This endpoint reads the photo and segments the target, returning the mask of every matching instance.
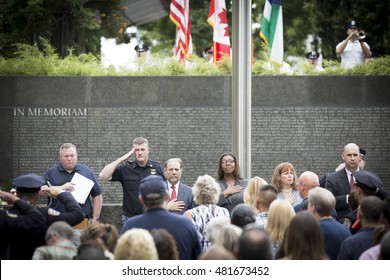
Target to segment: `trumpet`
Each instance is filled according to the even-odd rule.
[[[359,30],[361,31],[356,32],[357,40],[361,41],[359,40],[364,40],[366,36],[364,31],[363,30]]]

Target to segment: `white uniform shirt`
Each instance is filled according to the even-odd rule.
[[[341,54],[341,66],[345,68],[352,68],[357,65],[359,64],[363,64],[365,56],[359,41],[355,40],[357,41],[352,42],[349,40],[344,50]],[[369,50],[370,48],[368,44],[364,42],[365,45]],[[336,50],[337,49],[342,42],[341,42],[336,46]]]

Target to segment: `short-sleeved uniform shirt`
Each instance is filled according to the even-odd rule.
[[[118,181],[121,183],[123,191],[123,214],[128,217],[131,217],[143,213],[143,207],[139,199],[139,190],[140,184],[142,179],[150,175],[159,175],[164,178],[162,165],[158,162],[153,160],[149,160],[145,166],[141,166],[135,161],[126,161],[125,163],[118,165],[112,176],[111,181]]]
[[[347,45],[344,50],[341,54],[341,66],[345,68],[351,68],[359,64],[363,64],[365,56],[359,41],[353,41],[355,42],[348,41]],[[369,49],[370,49],[369,45],[368,44],[364,42],[363,44]],[[342,42],[341,42],[336,46],[336,50],[338,46],[342,44]]]
[[[76,164],[74,170],[70,173],[66,171],[60,163],[51,168],[44,173],[44,178],[50,182],[54,186],[60,186],[66,183],[71,181],[76,172],[92,180],[95,183],[90,192],[90,196],[95,197],[103,193],[103,191],[98,182],[95,176],[90,168],[84,165],[80,164]],[[92,211],[92,202],[89,196],[84,203],[80,205],[86,217],[88,218]],[[65,207],[56,199],[52,199],[52,201],[49,201],[50,207],[60,212],[65,212]]]

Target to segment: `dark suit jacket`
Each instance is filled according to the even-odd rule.
[[[349,206],[347,202],[346,197],[350,192],[350,187],[348,177],[345,168],[328,175],[326,180],[325,189],[328,189],[335,196],[336,200],[336,209],[339,220],[343,220],[346,214],[350,212]]]
[[[192,188],[185,184],[180,182],[179,185],[179,189],[177,195],[177,201],[183,201],[185,204],[184,208],[180,211],[172,211],[172,213],[178,214],[182,215],[186,210],[191,209],[196,206],[195,201],[194,203],[193,197]]]

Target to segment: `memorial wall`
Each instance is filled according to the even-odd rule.
[[[182,158],[184,165],[182,181],[191,186],[199,175],[208,174],[215,176],[219,157],[223,152],[232,150],[232,138],[231,77],[45,77],[1,76],[0,81],[0,119],[2,135],[0,142],[2,158],[0,172],[0,186],[9,186],[13,176],[31,172],[40,173],[57,163],[59,148],[63,142],[71,142],[77,145],[80,163],[90,166],[97,176],[103,166],[129,152],[133,138],[141,136],[148,138],[151,149],[150,157],[162,163],[173,156]],[[286,76],[253,76],[252,81],[252,129],[251,142],[252,176],[259,176],[270,182],[274,167],[285,160],[293,163],[299,174],[309,169],[321,176],[340,165],[343,146],[348,143],[355,142],[367,151],[366,168],[378,174],[389,191],[390,176],[390,76],[330,76],[308,77]],[[105,207],[122,205],[122,191],[119,183],[101,182]]]

